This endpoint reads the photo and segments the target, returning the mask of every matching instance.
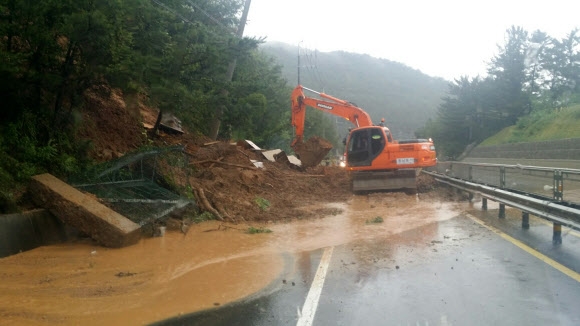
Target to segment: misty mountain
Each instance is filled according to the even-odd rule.
[[[448,89],[448,81],[430,76],[400,63],[372,57],[366,54],[359,54],[340,51],[328,52],[318,52],[301,48],[300,53],[300,83],[305,87],[354,103],[366,111],[377,124],[384,117],[386,124],[392,131],[397,139],[414,138],[414,132],[425,124],[428,119],[434,117],[438,106]],[[261,45],[261,49],[267,54],[276,58],[282,66],[283,75],[291,86],[297,85],[298,75],[298,47],[278,42],[268,42]],[[341,118],[337,119],[341,135],[347,128],[353,126]]]

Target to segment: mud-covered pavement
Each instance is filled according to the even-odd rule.
[[[580,298],[580,283],[504,240],[469,216],[486,219],[482,212],[467,203],[450,201],[432,193],[413,195],[393,192],[353,196],[348,202],[303,208],[309,211],[322,211],[329,214],[320,218],[256,225],[271,229],[273,233],[245,234],[245,225],[229,225],[211,222],[194,225],[185,235],[178,231],[166,233],[165,237],[144,239],[138,245],[122,249],[109,249],[81,243],[44,247],[0,260],[0,320],[6,324],[47,325],[99,325],[106,324],[143,325],[170,319],[169,324],[232,325],[294,325],[304,320],[304,314],[312,313],[310,322],[316,325],[386,324],[390,325],[509,324],[538,321],[566,325],[580,322],[573,308]],[[322,260],[328,265],[315,307],[309,295],[314,284],[320,284],[319,271]],[[569,260],[578,258],[573,251],[562,256]],[[529,241],[550,242],[550,238],[535,237]],[[373,223],[377,217],[382,217],[383,223]]]
[[[325,211],[329,216],[280,224],[255,225],[270,228],[273,233],[257,234],[246,234],[244,225],[231,225],[209,222],[192,226],[185,235],[178,231],[166,233],[165,237],[144,239],[137,245],[122,249],[109,249],[85,243],[73,243],[39,248],[0,260],[0,319],[12,324],[100,324],[107,322],[138,325],[224,304],[243,298],[265,288],[282,275],[286,267],[294,261],[297,254],[322,248],[405,231],[430,222],[451,217],[453,204],[424,202],[414,195],[392,193],[355,197],[347,203],[337,203],[322,207],[304,207],[305,211]],[[371,225],[364,222],[380,215],[385,219],[384,223]],[[412,218],[412,213],[419,213],[421,218]]]
[[[346,243],[297,254],[293,270],[288,272],[273,291],[256,298],[242,301],[232,305],[158,323],[160,325],[578,325],[580,321],[576,306],[580,297],[579,250],[580,234],[570,230],[566,231],[565,246],[551,246],[550,226],[538,218],[531,218],[533,226],[529,231],[516,227],[521,221],[516,210],[508,210],[507,219],[497,219],[497,207],[484,212],[469,204],[453,206],[451,210],[460,213],[451,218],[436,219],[399,233],[384,233],[379,236],[357,237]]]

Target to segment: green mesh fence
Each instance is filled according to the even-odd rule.
[[[161,218],[176,210],[195,203],[193,200],[179,195],[176,190],[181,188],[189,190],[188,158],[181,145],[172,147],[149,149],[125,155],[121,158],[98,165],[82,174],[70,178],[68,182],[78,189],[94,195],[109,207],[140,225],[144,225]]]

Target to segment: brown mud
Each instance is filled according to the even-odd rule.
[[[452,199],[429,191],[436,187],[432,180],[422,175],[418,182],[419,194],[388,192],[352,196],[348,174],[340,167],[315,167],[297,170],[280,163],[268,162],[257,152],[225,141],[215,142],[187,132],[181,136],[147,133],[137,124],[152,125],[157,114],[138,100],[128,101],[118,90],[94,89],[87,94],[87,111],[83,116],[88,120],[78,137],[91,139],[94,145],[92,154],[95,159],[103,161],[122,155],[149,141],[158,146],[182,144],[189,157],[190,174],[171,170],[176,187],[192,186],[198,203],[203,192],[208,208],[214,209],[224,221],[213,221],[190,225],[189,231],[182,233],[178,228],[167,231],[164,237],[142,239],[138,244],[122,249],[103,248],[89,239],[39,248],[0,260],[0,323],[10,325],[141,325],[183,314],[227,304],[279,284],[275,281],[284,274],[289,260],[297,265],[307,251],[359,241],[371,241],[429,225],[456,215],[456,204]],[[245,232],[249,226],[271,229],[271,233],[249,234]],[[252,158],[262,161],[265,168],[256,168],[251,162]],[[366,223],[379,216],[383,219],[383,223]]]
[[[80,242],[44,247],[9,257],[0,259],[0,319],[10,325],[95,325],[110,324],[141,325],[183,314],[214,307],[244,298],[274,284],[285,272],[288,262],[285,257],[292,256],[295,263],[300,263],[303,253],[321,248],[363,241],[372,241],[426,226],[456,216],[461,204],[442,200],[432,193],[412,195],[392,192],[355,196],[345,202],[304,206],[299,209],[304,212],[318,212],[318,218],[302,218],[297,214],[293,222],[260,224],[253,226],[268,228],[274,232],[261,234],[248,234],[244,232],[249,225],[225,223],[214,221],[193,225],[186,234],[176,231],[168,231],[164,237],[143,239],[138,245],[121,249],[107,249],[88,242]],[[383,219],[384,223],[368,223],[378,216]]]

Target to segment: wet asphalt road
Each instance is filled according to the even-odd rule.
[[[530,216],[531,230],[522,230],[519,212],[510,210],[506,219],[497,219],[497,211],[482,212],[475,207],[469,214],[464,213],[445,221],[436,222],[402,233],[383,238],[357,241],[334,247],[288,255],[286,272],[268,288],[251,298],[236,303],[158,323],[160,325],[580,325],[580,233],[563,229],[563,246],[553,246],[551,240],[552,225]],[[309,295],[320,281],[320,265],[327,265],[319,297]],[[477,220],[501,230],[505,237],[482,225]],[[519,240],[529,251],[515,245],[510,237]]]

